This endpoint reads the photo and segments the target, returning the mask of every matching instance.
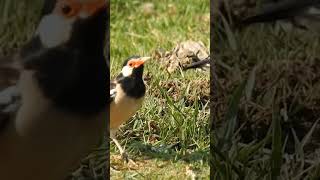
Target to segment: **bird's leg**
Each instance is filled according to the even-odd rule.
[[[128,161],[128,156],[125,151],[117,140],[116,138],[112,137],[111,138],[112,140],[115,144],[119,150],[121,155],[122,155],[122,158],[126,160],[127,163]]]
[[[132,160],[131,160],[127,154],[118,141],[112,133],[110,137],[112,140],[116,145],[119,150],[122,157],[126,162],[126,163],[130,162],[135,165],[138,165]]]

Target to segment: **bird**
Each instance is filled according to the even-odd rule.
[[[1,156],[0,169],[0,179],[21,180],[61,180],[66,178],[92,150],[100,145],[108,128],[107,120],[110,98],[105,94],[110,82],[110,77],[105,73],[109,71],[108,63],[109,59],[105,55],[105,43],[108,21],[108,1],[102,0],[45,0],[38,25],[35,32],[29,41],[15,54],[6,59],[0,60],[0,152]]]
[[[133,116],[142,105],[146,92],[146,87],[143,79],[144,63],[152,58],[148,57],[133,56],[124,61],[121,72],[115,79],[111,81],[110,86],[110,137],[115,144],[119,150],[121,155],[126,162],[131,162],[135,164],[128,156],[124,149],[116,139],[115,135],[119,127]]]
[[[320,32],[320,1],[316,0],[286,0],[273,3],[267,3],[262,6],[262,11],[257,14],[247,18],[241,21],[241,25],[247,25],[256,23],[271,22],[275,21],[280,20],[284,22],[288,22],[295,27],[300,28],[298,29],[308,30],[316,32]]]

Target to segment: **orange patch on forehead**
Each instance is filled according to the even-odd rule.
[[[55,7],[54,12],[69,18],[78,16],[79,14],[83,13],[89,16],[93,15],[94,14],[100,10],[107,7],[107,3],[106,0],[57,0],[56,6]]]
[[[137,68],[145,63],[144,62],[144,61],[140,59],[131,59],[133,60],[129,60],[127,64],[127,65],[131,67]]]

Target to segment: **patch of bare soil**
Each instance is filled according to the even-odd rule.
[[[159,49],[154,52],[153,56],[157,61],[160,65],[160,67],[166,70],[170,74],[182,70],[187,70],[192,68],[202,70],[209,70],[210,64],[210,58],[208,50],[202,42],[197,42],[189,40],[178,44],[170,51],[166,51],[162,49]],[[158,85],[164,89],[167,95],[173,99],[173,101],[177,101],[183,99],[185,100],[186,106],[190,106],[194,105],[195,101],[200,101],[201,103],[199,107],[200,108],[208,102],[210,98],[210,84],[209,80],[201,79],[186,80],[178,78],[180,79],[170,79],[165,81],[161,81]],[[155,97],[158,97],[164,101],[161,91],[157,89],[153,91]],[[145,74],[145,81],[148,83],[152,76],[151,74]]]
[[[181,69],[185,69],[191,64],[196,63],[200,61],[207,61],[209,58],[209,52],[208,50],[202,42],[197,42],[189,40],[184,42],[180,43],[170,51],[166,51],[162,49],[159,49],[154,52],[154,56],[159,62],[163,68],[167,70],[168,73],[172,73]],[[209,67],[209,63],[205,63],[199,68]]]
[[[209,101],[210,97],[209,98],[210,91],[210,87],[209,80],[190,80],[188,84],[182,81],[176,80],[170,80],[165,82],[161,82],[160,85],[162,87],[167,91],[168,95],[168,96],[172,97],[174,101],[177,101],[183,97],[185,100],[186,106],[191,106],[195,103],[194,102],[198,100],[204,104]],[[182,92],[182,89],[186,89],[187,87],[188,86],[190,87],[188,92]]]

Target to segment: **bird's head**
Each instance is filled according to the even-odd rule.
[[[97,42],[93,40],[100,38],[104,39],[106,26],[105,24],[101,24],[101,19],[106,17],[106,13],[107,4],[106,0],[49,0],[45,2],[43,10],[43,15],[41,19],[36,32],[36,36],[38,36],[43,46],[47,48],[51,48],[68,43],[75,44],[81,43],[79,44],[83,45],[84,43]]]
[[[20,52],[21,61],[25,71],[30,72],[45,96],[53,101],[57,106],[74,111],[86,111],[94,112],[103,109],[106,101],[105,91],[108,87],[109,77],[105,76],[108,71],[108,67],[107,63],[108,59],[105,55],[106,38],[108,27],[108,0],[45,0],[41,18],[35,34],[31,40],[24,46]]]
[[[152,58],[148,57],[143,57],[137,56],[133,56],[129,58],[124,62],[123,67],[121,73],[123,77],[133,77],[142,78],[143,75],[144,63],[148,60]]]

